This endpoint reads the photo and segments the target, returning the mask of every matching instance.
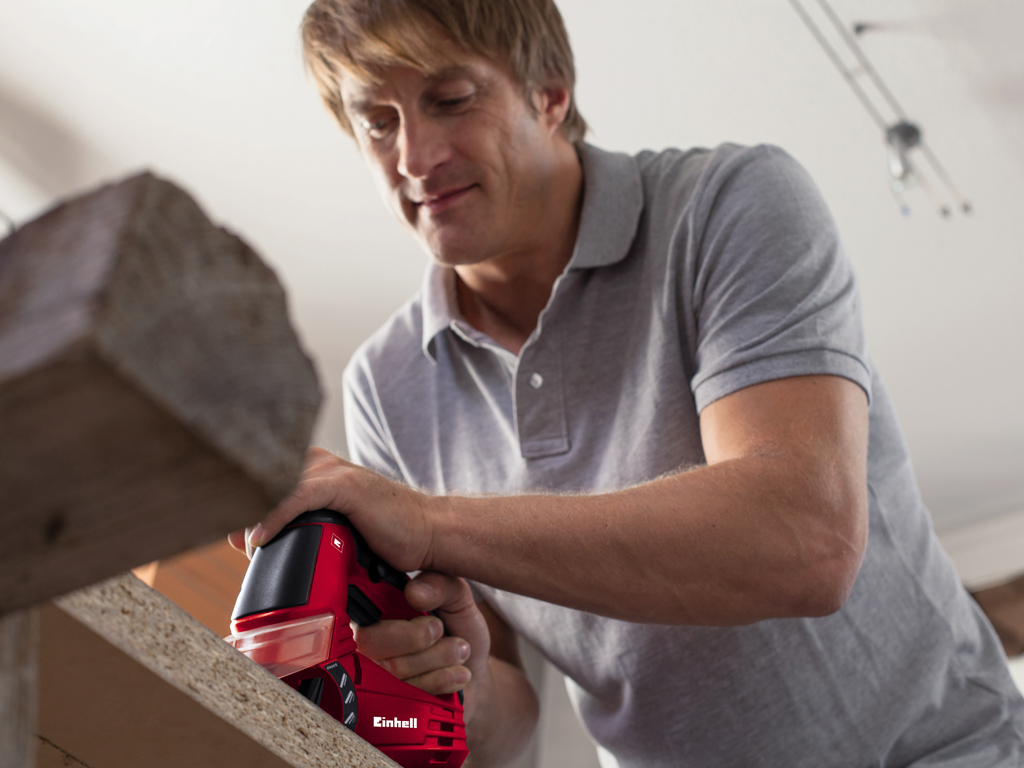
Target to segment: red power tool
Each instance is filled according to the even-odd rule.
[[[383,619],[410,619],[423,614],[410,607],[403,594],[408,577],[376,556],[345,516],[328,510],[303,513],[253,555],[233,610],[230,643],[405,768],[435,768],[442,765],[459,768],[468,756],[460,693],[434,696],[398,679],[358,652],[349,620],[364,627]]]

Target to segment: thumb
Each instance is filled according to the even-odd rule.
[[[464,639],[470,644],[471,656],[467,665],[475,675],[481,663],[485,664],[490,650],[490,634],[485,619],[477,606],[468,583],[464,579],[424,570],[406,585],[406,597],[411,606],[419,610],[430,611],[442,620],[449,635]]]

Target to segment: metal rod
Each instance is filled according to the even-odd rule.
[[[862,68],[868,75],[880,93],[900,120],[904,121],[908,119],[904,110],[870,63],[857,42],[849,32],[845,25],[826,0],[817,0],[817,2],[838,32],[843,40],[853,53]]]
[[[950,193],[963,213],[967,214],[972,211],[972,205],[962,194],[930,148],[923,140],[918,146],[932,167],[934,171]]]
[[[839,55],[820,31],[798,0],[788,0],[820,46],[826,53],[836,68],[881,130],[885,131],[889,125],[875,107],[861,87],[856,78],[846,66]]]
[[[918,167],[914,166],[912,172],[912,177],[922,189],[938,213],[944,218],[949,218],[952,213],[941,196],[934,188],[926,177]]]

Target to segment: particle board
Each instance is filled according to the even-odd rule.
[[[39,712],[38,733],[42,740],[37,767],[80,763],[91,768],[125,768],[143,765],[153,768],[187,765],[204,765],[245,768],[310,768],[314,766],[393,767],[394,763],[229,645],[158,592],[128,574],[62,597],[40,610]]]

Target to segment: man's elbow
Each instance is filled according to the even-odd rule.
[[[851,524],[832,529],[825,538],[801,590],[801,603],[798,614],[808,617],[825,617],[842,609],[851,594],[863,560],[867,541],[866,510],[847,511],[846,515]]]
[[[855,570],[852,577],[836,577],[823,579],[811,590],[804,596],[802,604],[797,613],[801,616],[813,618],[824,617],[835,613],[843,608],[852,591],[856,575]]]

